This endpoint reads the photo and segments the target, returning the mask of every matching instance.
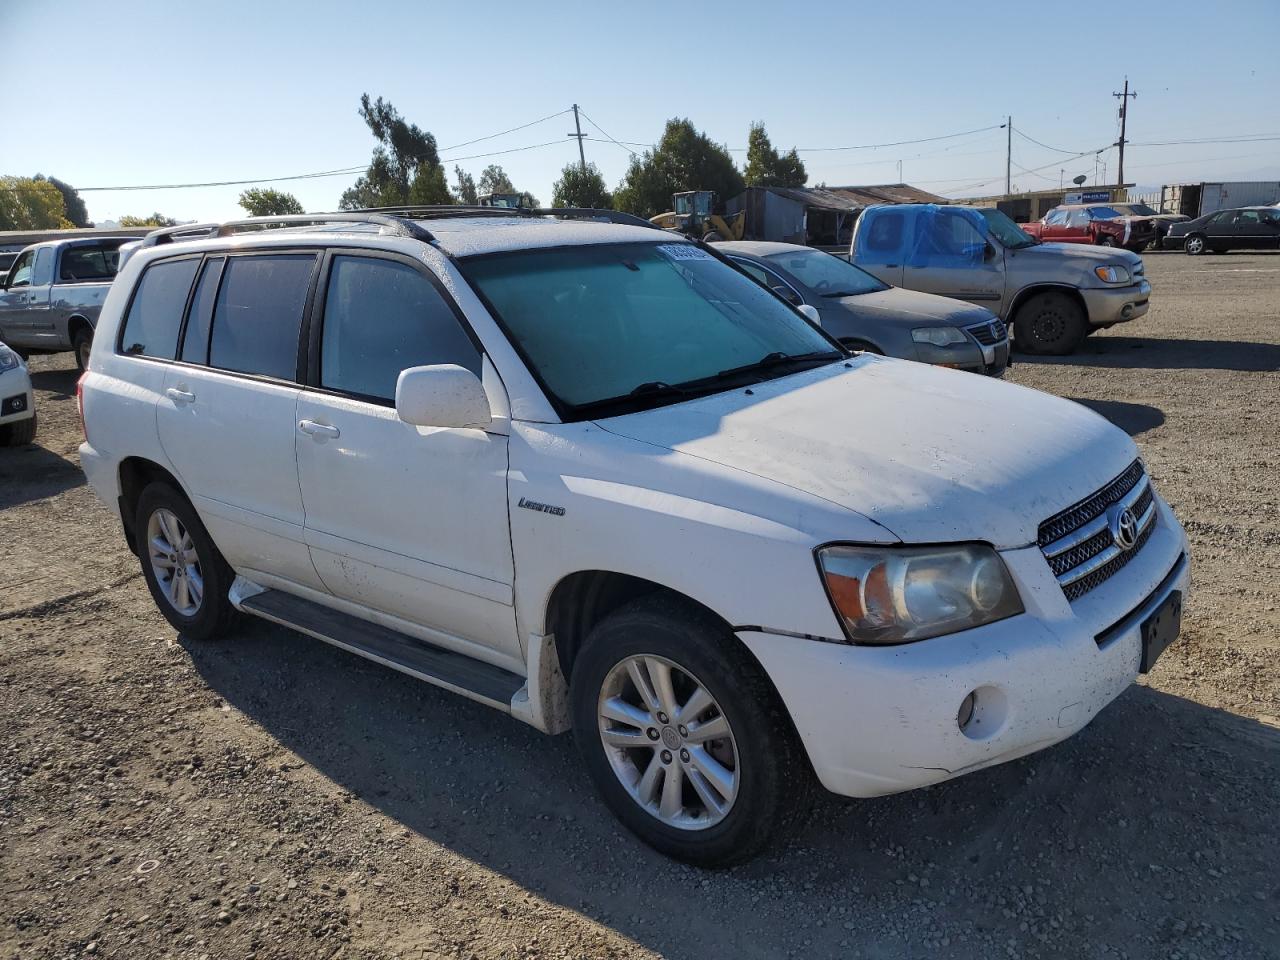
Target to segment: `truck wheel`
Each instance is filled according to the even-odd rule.
[[[87,370],[93,338],[93,332],[91,328],[80,327],[72,337],[72,345],[75,355],[77,366],[81,372]]]
[[[1117,244],[1115,238],[1109,235],[1104,235],[1098,240],[1098,245],[1106,247],[1115,247]]]
[[[1184,248],[1187,255],[1192,256],[1198,256],[1204,254],[1207,248],[1205,235],[1197,234],[1191,234],[1186,239]]]
[[[182,634],[197,640],[211,639],[229,628],[237,615],[227,596],[234,575],[193,508],[183,495],[166,482],[154,482],[146,487],[139,497],[134,528],[143,573],[156,605],[171,625]]]
[[[614,814],[643,841],[672,858],[702,866],[722,866],[748,859],[767,845],[811,795],[812,773],[786,711],[763,671],[722,623],[702,609],[665,594],[635,600],[604,619],[592,630],[573,667],[570,691],[575,740],[595,785]]]
[[[0,446],[7,447],[14,447],[26,445],[33,442],[37,431],[37,415],[33,414],[32,418],[0,426]]]
[[[1021,349],[1029,353],[1061,356],[1070,354],[1084,338],[1087,326],[1083,311],[1078,302],[1066,293],[1047,291],[1033,296],[1020,307],[1015,318],[1015,341]]]

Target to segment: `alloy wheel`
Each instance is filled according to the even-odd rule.
[[[1192,255],[1197,255],[1203,252],[1204,246],[1204,240],[1200,237],[1191,237],[1186,242],[1186,252]]]
[[[613,772],[638,806],[666,825],[685,830],[702,830],[718,824],[731,810],[740,786],[739,752],[727,718],[704,684],[682,667],[660,656],[640,655],[626,657],[612,668],[601,687],[597,710],[599,734]]]
[[[192,537],[175,513],[165,508],[154,510],[148,520],[147,537],[148,557],[154,577],[163,595],[176,612],[185,617],[195,616],[199,612],[204,594],[204,580],[198,555]]]

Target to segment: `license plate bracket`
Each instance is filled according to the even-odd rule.
[[[1148,672],[1162,653],[1176,640],[1180,633],[1183,598],[1181,590],[1175,590],[1170,593],[1156,610],[1141,625],[1142,653],[1139,672],[1144,674]]]

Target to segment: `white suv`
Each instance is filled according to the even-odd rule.
[[[1016,386],[905,361],[847,352],[783,300],[706,247],[645,226],[506,211],[455,210],[313,216],[271,231],[226,224],[206,240],[146,243],[128,262],[106,300],[81,393],[86,434],[81,460],[97,493],[117,510],[159,608],[178,631],[200,640],[227,628],[236,610],[285,625],[496,708],[551,734],[571,728],[602,797],[628,827],[665,854],[704,865],[742,859],[762,848],[816,779],[836,794],[864,797],[916,788],[1033,752],[1079,731],[1176,637],[1188,575],[1187,540],[1124,433],[1079,405]]]

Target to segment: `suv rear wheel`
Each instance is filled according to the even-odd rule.
[[[197,640],[210,639],[230,627],[236,613],[227,596],[234,574],[217,549],[204,526],[187,499],[167,483],[155,482],[145,488],[139,498],[134,527],[143,573],[156,604],[169,623],[182,634]]]
[[[78,368],[82,372],[87,370],[90,356],[93,338],[93,333],[92,329],[82,327],[78,329],[72,339],[72,344]]]
[[[1081,305],[1067,293],[1047,291],[1032,296],[1017,311],[1014,327],[1016,344],[1023,350],[1031,354],[1067,355],[1074,351],[1086,334],[1087,325]]]
[[[605,618],[592,631],[572,670],[571,697],[575,737],[593,781],[616,816],[642,840],[670,857],[703,866],[722,866],[749,858],[772,841],[790,807],[803,804],[810,796],[811,772],[785,710],[763,672],[722,623],[699,608],[668,596],[652,596],[635,601]]]

